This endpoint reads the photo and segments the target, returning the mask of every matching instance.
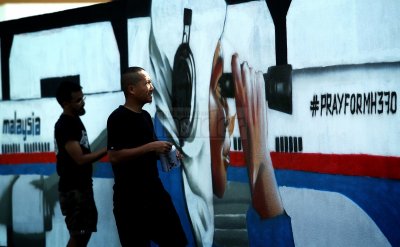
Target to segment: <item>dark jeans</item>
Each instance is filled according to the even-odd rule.
[[[188,243],[186,236],[181,224],[180,219],[171,200],[170,196],[166,191],[162,191],[155,196],[150,200],[146,202],[138,202],[137,198],[133,198],[127,197],[123,200],[118,200],[114,202],[114,216],[116,221],[120,242],[123,247],[138,246],[142,247],[151,246],[150,240],[151,240],[160,246],[166,246],[177,247],[186,246]]]

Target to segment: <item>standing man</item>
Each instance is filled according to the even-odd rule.
[[[122,246],[138,246],[142,247],[151,246],[151,240],[161,246],[171,246],[175,247],[186,246],[188,242],[178,215],[172,202],[169,193],[165,190],[159,177],[157,166],[157,158],[159,154],[165,154],[171,150],[172,144],[165,141],[158,141],[150,114],[141,108],[147,103],[151,103],[154,88],[149,74],[143,69],[139,67],[130,67],[123,72],[121,78],[121,87],[125,96],[125,104],[120,106],[109,116],[107,124],[108,136],[108,142],[107,146],[109,159],[113,169],[115,179],[114,190],[114,213],[120,240]],[[182,160],[182,156],[178,151],[177,158]]]
[[[63,109],[63,112],[55,125],[55,151],[57,159],[57,172],[60,177],[58,186],[60,206],[62,213],[65,217],[65,221],[70,234],[70,238],[67,247],[78,246],[87,246],[92,233],[97,231],[98,214],[93,195],[92,163],[104,157],[107,153],[106,147],[96,152],[91,153],[86,130],[79,116],[85,115],[85,98],[82,92],[82,87],[76,83],[65,81],[60,84],[55,97]]]

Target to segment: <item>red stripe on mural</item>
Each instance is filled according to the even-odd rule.
[[[109,162],[108,155],[107,155],[101,159],[100,158],[100,162]]]
[[[229,158],[230,164],[231,166],[240,167],[245,167],[245,160],[243,152],[234,151],[230,151],[230,160]]]
[[[44,152],[42,153],[20,153],[4,154],[0,155],[0,165],[5,164],[11,164],[16,165],[20,164],[39,163],[56,163],[56,156],[54,152]]]
[[[380,156],[361,154],[331,154],[309,153],[283,153],[271,152],[271,158],[275,169],[283,169],[333,174],[345,175],[364,176],[385,178],[396,179],[400,179],[400,157]],[[230,154],[230,166],[243,167],[246,165],[245,164],[243,152],[231,151]]]
[[[55,163],[57,162],[55,153],[53,152],[45,152],[41,153],[21,153],[5,154],[1,154],[0,157],[0,165],[10,164],[15,165],[21,164],[38,163]],[[107,155],[100,160],[100,162],[109,162],[108,157]]]
[[[271,152],[271,156],[274,168],[279,169],[283,169],[333,174],[361,176],[377,177],[395,179],[400,179],[400,157],[380,156],[361,154],[331,154],[309,153],[281,153]],[[11,164],[18,165],[18,164],[41,163],[56,163],[56,157],[54,152],[47,152],[43,153],[24,153],[4,154],[0,155],[0,165]],[[245,167],[245,161],[243,152],[235,151],[230,151],[230,165],[237,167]],[[99,162],[109,162],[108,156],[104,156]]]

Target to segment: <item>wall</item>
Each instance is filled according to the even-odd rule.
[[[153,102],[144,107],[152,116],[157,136],[176,145],[184,156],[181,167],[165,172],[158,166],[161,180],[172,198],[191,246],[399,246],[399,177],[399,116],[397,110],[400,67],[400,21],[398,15],[400,4],[395,1],[283,1],[173,1],[119,1],[0,23],[1,64],[0,113],[2,128],[0,135],[0,246],[64,246],[69,237],[58,203],[56,163],[53,135],[54,125],[62,111],[54,97],[55,87],[65,76],[79,81],[86,96],[86,114],[81,118],[86,127],[92,151],[106,145],[106,120],[110,113],[125,101],[119,83],[121,71],[130,66],[141,66],[150,72],[155,89]],[[92,235],[89,246],[120,246],[112,210],[113,176],[111,165],[106,157],[93,165],[94,192],[99,214],[98,232]]]
[[[35,2],[25,3],[23,1],[19,3],[14,2],[13,4],[8,1],[0,1],[0,21],[5,21],[17,19],[25,17],[39,15],[47,13],[51,13],[64,10],[82,7],[95,4],[100,3],[100,1],[91,3],[90,2],[80,3],[51,3],[44,1],[46,3],[39,3]]]

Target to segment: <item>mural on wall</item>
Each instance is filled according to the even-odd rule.
[[[164,173],[159,163],[159,174],[174,203],[191,246],[398,246],[400,180],[399,160],[398,99],[400,71],[400,48],[397,41],[400,36],[399,3],[390,0],[357,2],[341,0],[337,2],[293,0],[281,5],[276,1],[237,1],[233,0],[177,1],[173,4],[160,0],[151,0],[134,7],[129,1],[118,1],[47,15],[42,18],[75,17],[66,22],[41,22],[37,16],[0,24],[1,63],[0,118],[2,124],[0,166],[0,246],[63,246],[69,238],[59,207],[53,136],[54,123],[62,112],[54,97],[55,87],[64,79],[69,78],[80,83],[87,98],[86,113],[83,117],[92,151],[106,145],[106,118],[124,99],[119,83],[120,72],[129,66],[141,66],[148,71],[154,83],[154,101],[144,107],[152,116],[157,136],[174,144],[184,156],[181,167]],[[120,246],[112,210],[113,176],[109,159],[105,158],[94,164],[93,179],[95,199],[99,214],[98,232],[92,235],[89,246]],[[24,25],[27,20],[37,24],[30,27]],[[86,19],[90,11],[93,20]]]

